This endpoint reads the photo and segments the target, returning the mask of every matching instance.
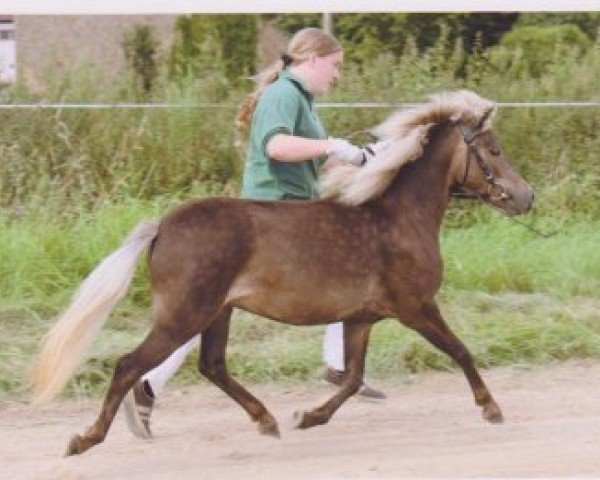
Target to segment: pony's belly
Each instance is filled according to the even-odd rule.
[[[357,294],[344,295],[342,299],[337,295],[326,292],[305,292],[301,293],[282,289],[263,289],[256,287],[246,287],[242,289],[238,287],[231,290],[227,298],[227,304],[283,323],[299,325],[311,325],[332,323],[348,317],[353,313],[365,310],[366,302]]]
[[[306,298],[300,299],[284,295],[268,295],[255,294],[240,298],[231,302],[232,306],[284,323],[298,325],[310,325],[331,323],[339,320],[344,317],[353,310],[360,310],[360,308],[342,308],[325,304],[321,302]]]
[[[232,285],[227,295],[225,303],[284,323],[302,325],[326,324],[342,320],[358,312],[367,311],[385,314],[389,309],[384,308],[384,291],[374,276],[352,277],[338,277],[334,280],[299,274],[293,275],[269,275],[254,271],[241,274]]]

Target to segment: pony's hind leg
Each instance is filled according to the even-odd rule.
[[[364,371],[364,366],[370,332],[373,324],[369,322],[344,322],[344,353],[345,369],[343,381],[337,393],[321,406],[309,412],[295,412],[296,428],[304,429],[327,423],[340,406],[351,396],[357,392],[362,384]]]
[[[262,403],[229,375],[226,364],[225,353],[228,339],[230,320],[232,309],[227,307],[220,313],[206,330],[201,334],[201,350],[198,368],[201,373],[240,405],[249,415],[252,420],[258,423],[259,433],[276,437],[280,436],[278,425],[275,419]]]
[[[143,342],[133,351],[120,358],[116,365],[111,382],[100,413],[94,424],[86,430],[85,434],[73,436],[67,448],[66,455],[80,454],[104,440],[121,402],[127,392],[142,375],[162,362],[178,347],[194,335],[193,333],[186,339],[157,324],[151,331]]]
[[[474,364],[473,358],[465,345],[455,335],[446,324],[435,302],[431,301],[423,304],[420,309],[407,315],[399,317],[401,322],[418,332],[435,346],[444,352],[456,361],[463,371],[472,389],[476,404],[483,408],[482,414],[484,419],[492,423],[501,423],[504,419],[501,411],[478,372]]]

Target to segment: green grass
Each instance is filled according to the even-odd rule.
[[[445,261],[445,284],[455,289],[482,291],[490,293],[512,292],[527,293],[547,293],[559,298],[570,298],[576,296],[597,296],[600,292],[600,253],[598,249],[598,233],[599,223],[582,221],[558,225],[549,219],[538,219],[535,224],[537,228],[556,234],[547,238],[539,237],[505,217],[492,213],[489,221],[466,228],[449,229],[443,237],[442,245]]]
[[[445,288],[493,293],[509,292],[550,294],[558,298],[577,296],[596,296],[600,291],[600,254],[598,250],[597,234],[600,222],[579,217],[568,221],[541,217],[526,217],[521,220],[543,231],[556,231],[555,235],[543,239],[486,206],[474,208],[476,218],[458,223],[471,224],[467,227],[447,227],[443,230],[441,245],[445,263]],[[2,309],[31,309],[41,313],[52,313],[62,308],[76,287],[101,259],[117,247],[131,229],[143,218],[158,218],[173,206],[181,202],[183,198],[174,196],[147,201],[130,199],[122,203],[103,202],[92,214],[83,209],[62,214],[48,206],[42,213],[32,211],[18,218],[0,217],[0,298]],[[140,262],[139,271],[126,304],[136,308],[144,307],[149,304],[145,274],[145,262]],[[459,212],[450,212],[447,223],[460,216]]]
[[[546,240],[488,209],[478,211],[479,221],[466,228],[444,228],[442,246],[445,263],[445,282],[438,298],[448,323],[469,347],[481,366],[551,361],[575,357],[600,357],[600,256],[597,239],[600,222],[579,220],[557,224],[543,218],[526,219],[542,229],[559,227],[560,233]],[[0,395],[14,395],[23,391],[23,379],[41,338],[87,273],[105,256],[114,249],[141,218],[157,217],[180,199],[147,201],[130,201],[120,204],[103,203],[92,213],[47,216],[31,213],[18,219],[0,220],[0,358]],[[321,346],[323,327],[288,327],[241,312],[235,318],[229,350],[230,368],[236,376],[245,381],[258,381],[317,378],[321,367]],[[90,358],[67,390],[70,395],[89,395],[104,391],[117,358],[139,344],[151,325],[146,267],[142,260],[128,297],[116,310],[90,352]],[[392,320],[385,320],[374,328],[368,359],[368,376],[380,378],[400,377],[426,369],[454,369],[450,360],[417,335]],[[178,377],[179,382],[197,381],[196,356],[191,355]]]
[[[499,365],[541,363],[571,358],[600,357],[600,299],[590,297],[573,297],[569,299],[558,299],[550,295],[508,293],[493,295],[487,293],[444,290],[440,299],[440,306],[449,325],[470,350],[479,366],[488,367]],[[299,381],[318,378],[322,370],[321,349],[324,326],[294,327],[280,324],[243,312],[235,312],[228,352],[230,371],[243,382],[285,381]],[[367,374],[370,378],[406,380],[412,373],[428,370],[453,370],[457,368],[447,356],[433,347],[417,334],[392,319],[387,319],[374,326],[367,358]],[[97,395],[105,392],[116,361],[119,357],[139,344],[150,327],[148,312],[128,312],[121,310],[111,320],[91,349],[89,358],[66,390],[65,394],[79,396]],[[24,395],[23,380],[36,350],[38,341],[48,325],[32,312],[16,311],[0,313],[0,397]],[[196,369],[197,352],[191,354],[174,379],[173,384],[191,383],[201,381]]]

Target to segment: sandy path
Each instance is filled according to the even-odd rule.
[[[14,401],[0,406],[0,478],[13,479],[199,479],[208,478],[289,479],[508,476],[600,476],[600,362],[587,360],[534,368],[499,368],[482,373],[504,412],[507,421],[501,426],[486,424],[473,404],[465,381],[460,374],[433,373],[420,376],[411,384],[376,383],[390,395],[387,401],[378,404],[353,397],[338,413],[329,425],[306,431],[292,430],[291,415],[295,409],[309,409],[333,391],[326,385],[319,383],[296,385],[262,385],[252,388],[280,421],[282,440],[260,437],[239,407],[206,383],[165,393],[154,417],[155,440],[147,441],[133,438],[125,428],[123,417],[119,414],[105,442],[79,457],[60,458],[71,434],[82,430],[94,420],[100,401],[78,401],[58,402],[35,410]]]

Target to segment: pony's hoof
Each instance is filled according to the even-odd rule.
[[[64,456],[66,457],[68,456],[77,455],[82,453],[89,449],[91,445],[87,445],[83,437],[77,434],[71,438]]]
[[[260,435],[266,435],[271,436],[278,439],[282,437],[281,436],[278,425],[276,421],[273,417],[269,416],[269,418],[260,421],[258,427]]]
[[[490,404],[483,408],[482,414],[484,419],[489,422],[496,424],[503,423],[504,419],[503,415],[498,405],[494,404]]]
[[[296,411],[293,415],[294,425],[295,423],[295,428],[300,429],[305,429],[313,427],[325,423],[325,422],[320,421],[313,415],[309,412]]]

